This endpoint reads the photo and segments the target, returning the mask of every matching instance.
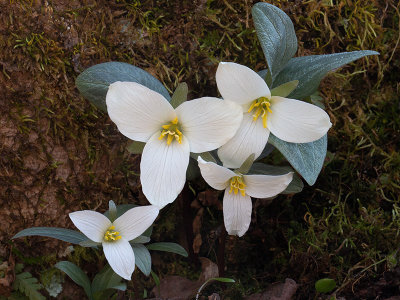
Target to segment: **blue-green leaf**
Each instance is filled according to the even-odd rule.
[[[146,245],[147,249],[152,250],[162,251],[174,253],[178,254],[187,258],[188,254],[184,248],[178,244],[174,243],[166,242],[158,242],[160,243],[155,243],[148,245]]]
[[[97,274],[93,280],[92,285],[92,292],[95,299],[105,299],[100,297],[100,294],[104,291],[108,289],[112,289],[125,290],[126,288],[126,284],[122,282],[121,283],[122,278],[112,270],[112,268],[107,264],[101,271],[101,272]]]
[[[170,96],[168,92],[161,82],[147,72],[139,68],[129,64],[120,62],[108,62],[95,65],[82,72],[76,79],[76,85],[81,94],[101,110],[106,111],[106,104],[105,100],[109,85],[114,82],[119,81],[123,81],[136,82],[145,86],[161,94],[168,100],[170,100]]]
[[[272,76],[272,78],[275,78],[289,60],[293,57],[297,50],[297,39],[295,33],[293,24],[289,17],[281,10],[275,6],[267,3],[263,3],[259,2],[254,5],[252,9],[252,14],[254,23],[258,38],[260,42]]]
[[[32,236],[39,236],[55,238],[69,243],[78,244],[84,241],[86,241],[89,239],[85,235],[77,231],[62,228],[50,227],[31,227],[33,228],[28,228],[21,231],[14,236],[13,239],[21,237]]]
[[[119,217],[126,212],[131,209],[135,207],[137,207],[137,205],[131,204],[121,204],[116,206],[117,210],[117,216],[116,214],[117,219]],[[110,211],[108,210],[103,214],[107,217],[110,218]]]
[[[86,293],[90,300],[91,298],[92,300],[92,294],[90,281],[87,275],[77,266],[73,263],[68,261],[61,261],[56,264],[55,267],[64,272],[77,284],[84,288],[85,293]]]
[[[323,293],[328,293],[332,291],[336,287],[336,283],[335,280],[328,278],[324,278],[319,280],[315,283],[315,288],[318,292]]]
[[[296,89],[290,94],[290,98],[298,99],[302,99],[314,93],[317,89],[322,79],[328,72],[365,56],[374,55],[378,55],[379,53],[374,51],[367,50],[363,51],[357,51],[323,55],[319,55],[305,56],[293,58],[288,62],[284,68],[273,81],[273,88],[287,82],[298,79],[299,83]]]
[[[131,244],[133,250],[135,255],[135,263],[138,268],[142,271],[145,276],[149,276],[151,271],[151,258],[150,254],[148,250],[144,245],[140,244]]]
[[[279,150],[293,167],[306,181],[310,185],[314,184],[322,168],[326,154],[327,148],[327,135],[325,135],[319,140],[309,143],[291,143],[280,140],[271,133],[268,142],[270,143]]]

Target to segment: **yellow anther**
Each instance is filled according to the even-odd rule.
[[[248,108],[248,113],[249,113],[254,110],[253,119],[255,122],[261,114],[262,119],[264,128],[267,128],[267,117],[268,113],[272,113],[271,109],[270,108],[271,104],[269,99],[265,97],[261,97],[253,101],[249,109]]]
[[[107,230],[104,235],[104,240],[107,241],[111,242],[116,241],[122,238],[119,232],[114,230],[115,228],[114,224],[107,229]]]
[[[230,179],[230,189],[229,193],[230,193],[233,191],[236,196],[239,190],[241,194],[243,196],[245,196],[245,189],[246,185],[243,181],[243,177],[241,176],[236,176]]]
[[[174,138],[181,144],[182,142],[182,133],[179,129],[178,119],[176,116],[176,118],[169,123],[170,124],[162,125],[162,129],[163,129],[159,138],[159,140],[162,140],[166,135],[167,137],[167,145],[170,145],[172,142]]]

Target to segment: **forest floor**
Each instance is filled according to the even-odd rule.
[[[127,140],[105,114],[99,111],[80,95],[74,83],[77,76],[89,66],[108,61],[123,61],[142,68],[156,77],[172,92],[180,81],[189,85],[189,99],[205,96],[218,96],[215,73],[219,61],[234,61],[259,71],[267,67],[254,28],[251,15],[252,0],[141,1],[137,0],[0,0],[0,299],[15,293],[12,287],[17,265],[37,278],[46,287],[54,276],[64,276],[53,267],[58,260],[70,260],[80,265],[91,278],[106,262],[100,253],[77,246],[72,253],[69,244],[46,238],[10,239],[20,230],[34,226],[74,227],[68,217],[69,212],[86,209],[104,212],[110,199],[118,203],[148,204],[141,191],[138,174],[140,157],[126,151]],[[281,195],[268,205],[256,199],[249,231],[241,238],[231,236],[225,237],[225,276],[237,280],[234,285],[211,284],[202,295],[217,293],[225,299],[241,299],[264,291],[287,278],[294,280],[298,287],[293,299],[329,299],[315,291],[314,284],[319,279],[327,277],[336,280],[335,296],[344,299],[400,299],[400,268],[398,264],[400,239],[400,5],[396,0],[340,0],[306,1],[272,0],[268,1],[284,10],[293,21],[299,44],[298,56],[368,49],[378,51],[381,55],[363,58],[332,73],[323,80],[320,91],[333,125],[329,132],[327,160],[316,184],[295,195]],[[216,263],[223,233],[220,195],[206,186],[204,182],[192,183],[198,197],[192,204],[195,253]],[[165,208],[155,224],[152,240],[177,242],[188,248],[182,229],[184,225],[180,200]],[[195,281],[202,274],[199,265],[173,254],[153,254],[153,270],[162,281],[170,274]],[[119,300],[149,294],[156,283],[136,270],[133,281],[128,284],[128,292],[118,294]],[[84,299],[83,292],[68,277],[62,277],[63,290],[57,299]],[[50,297],[44,288],[43,295]]]

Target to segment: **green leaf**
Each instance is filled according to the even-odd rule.
[[[324,278],[319,280],[315,283],[315,288],[318,292],[323,293],[328,293],[332,291],[336,287],[336,283],[335,280],[328,278]]]
[[[187,181],[191,181],[195,180],[201,176],[200,169],[199,169],[197,160],[196,160],[191,157],[190,156],[189,163],[186,173],[186,179]]]
[[[133,250],[135,255],[135,263],[138,268],[142,271],[145,276],[149,276],[151,271],[151,258],[150,254],[148,250],[144,245],[140,244],[131,244]]]
[[[299,82],[298,80],[292,80],[294,81],[287,82],[271,90],[271,95],[274,96],[286,97],[291,94],[292,91],[298,86]]]
[[[167,252],[178,254],[187,258],[188,254],[184,248],[178,244],[174,243],[166,242],[158,242],[160,243],[155,243],[148,245],[146,245],[147,249],[152,250],[162,251]]]
[[[198,290],[197,294],[196,295],[196,300],[198,300],[201,292],[207,284],[211,282],[212,281],[217,281],[227,283],[235,283],[235,280],[234,280],[230,278],[216,277],[218,278],[210,278],[202,284]]]
[[[269,165],[262,163],[257,162],[252,165],[252,166],[249,172],[250,174],[273,175],[282,175],[295,171],[289,166],[275,166]],[[281,194],[292,194],[301,192],[304,186],[304,185],[300,177],[295,173],[294,172],[293,177],[293,178],[291,182],[287,187]]]
[[[111,222],[114,222],[116,220],[117,216],[117,208],[113,200],[110,200],[109,203],[109,218]]]
[[[188,87],[186,83],[184,82],[180,83],[179,83],[173,95],[172,94],[171,102],[170,102],[173,108],[175,108],[187,100],[188,91]]]
[[[131,244],[139,244],[148,243],[150,240],[151,239],[147,236],[142,235],[130,241]]]
[[[241,168],[236,169],[236,172],[242,174],[247,174],[249,171],[254,161],[255,156],[254,152],[253,154],[249,155],[249,157],[244,161],[240,167]]]
[[[291,143],[280,140],[271,133],[268,142],[270,143],[279,150],[293,167],[306,181],[310,185],[314,184],[322,168],[326,154],[327,148],[327,135],[325,135],[320,139],[310,143]]]
[[[93,280],[91,288],[92,288],[92,292],[95,299],[106,299],[101,297],[103,292],[109,289],[126,290],[126,284],[122,282],[121,283],[122,278],[112,270],[112,268],[107,264],[101,271],[101,272],[97,274]]]
[[[197,161],[199,156],[204,160],[208,162],[212,162],[217,163],[217,162],[213,155],[209,152],[204,152],[202,153],[190,153],[191,158],[192,158]]]
[[[90,299],[92,299],[92,293],[90,281],[88,277],[78,266],[71,262],[67,261],[61,261],[56,264],[55,267],[64,272],[77,284],[83,288],[86,294],[89,298]]]
[[[82,96],[89,100],[98,108],[106,112],[106,105],[105,100],[109,85],[114,82],[119,81],[137,82],[161,94],[168,100],[171,100],[168,92],[161,82],[147,72],[139,68],[129,64],[120,62],[108,62],[95,65],[82,72],[77,78],[75,83]]]
[[[131,204],[120,204],[122,205],[117,205],[117,218],[119,217],[127,211],[135,207],[137,207],[137,205]],[[110,218],[110,211],[108,210],[103,214],[108,218]]]
[[[134,154],[142,154],[144,148],[146,143],[137,141],[131,141],[127,146],[126,148],[129,153]]]
[[[96,248],[101,245],[101,243],[95,242],[91,240],[85,240],[87,241],[83,241],[79,243],[80,246],[85,247],[89,247]]]
[[[14,285],[14,289],[19,291],[24,294],[31,300],[43,300],[47,299],[42,295],[37,291],[43,288],[42,287],[38,282],[37,278],[33,277],[29,272],[22,272],[24,273],[17,274],[15,278]]]
[[[299,82],[298,86],[290,95],[291,98],[298,99],[302,99],[314,93],[317,89],[320,83],[320,82],[327,73],[342,66],[365,56],[373,55],[377,55],[380,53],[373,51],[365,50],[363,51],[357,51],[323,55],[315,55],[292,58],[274,80],[273,85],[274,87],[293,80],[298,80]]]
[[[297,50],[297,39],[295,33],[293,24],[289,17],[280,9],[270,4],[258,2],[252,7],[252,14],[254,23],[258,38],[261,44],[272,78],[275,78],[289,60],[293,57]]]
[[[33,227],[31,228],[25,229],[16,234],[12,239],[28,236],[39,236],[55,238],[69,243],[78,244],[84,241],[86,241],[89,239],[85,235],[79,232],[72,230],[62,228],[50,227]]]

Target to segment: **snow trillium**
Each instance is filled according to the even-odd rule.
[[[136,207],[129,210],[112,222],[104,215],[95,211],[86,210],[74,212],[68,215],[76,227],[91,240],[102,245],[105,256],[111,267],[117,274],[125,279],[130,280],[135,267],[135,258],[133,250],[129,242],[142,234],[145,230],[151,226],[158,215],[159,209],[155,206],[148,206]]]
[[[261,154],[268,140],[270,132],[283,141],[294,143],[308,143],[319,139],[326,134],[331,125],[328,114],[319,107],[302,101],[276,96],[272,96],[269,88],[263,78],[249,68],[239,64],[227,62],[220,62],[216,74],[216,80],[219,91],[224,100],[230,100],[242,106],[243,112],[243,121],[235,136],[218,150],[218,154],[225,167],[236,168],[240,166],[250,154],[254,153],[256,158]]]
[[[161,208],[174,201],[183,188],[186,180],[186,171],[188,166],[190,152],[199,153],[216,149],[233,137],[240,125],[242,118],[242,111],[240,106],[232,102],[210,97],[205,97],[185,102],[174,109],[168,101],[160,94],[142,85],[132,82],[115,82],[110,85],[106,97],[107,110],[111,119],[117,126],[121,133],[130,139],[146,143],[142,155],[140,167],[141,171],[140,178],[143,192],[151,204],[156,205]]]
[[[244,175],[233,171],[227,168],[218,165],[212,162],[208,162],[199,157],[198,163],[202,176],[209,185],[215,189],[220,190],[225,190],[223,201],[223,209],[224,221],[227,232],[231,235],[237,235],[240,237],[247,231],[251,221],[252,204],[251,197],[262,198],[267,198],[275,196],[285,190],[293,178],[293,172],[283,175]]]

